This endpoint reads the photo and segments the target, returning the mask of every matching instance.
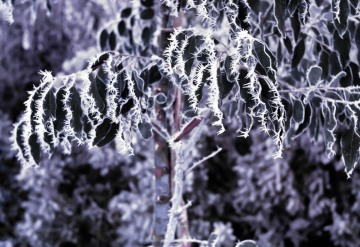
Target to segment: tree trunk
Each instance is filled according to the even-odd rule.
[[[174,184],[173,186],[174,169],[176,162],[176,155],[170,148],[167,140],[164,139],[160,134],[155,132],[154,134],[155,146],[154,168],[155,182],[155,194],[153,234],[152,238],[153,242],[153,246],[162,246],[162,240],[164,239],[169,219],[169,211],[171,207],[170,198],[171,200]],[[182,107],[182,97],[180,88],[176,88],[174,97],[175,99],[170,111],[167,112],[164,107],[166,104],[155,103],[155,107],[157,123],[161,125],[160,127],[172,134],[180,130],[181,125]],[[172,19],[172,24],[169,27],[169,10],[161,4],[162,24],[162,31],[159,40],[159,56],[162,56],[163,53],[168,44],[168,39],[171,32],[172,28],[181,26],[181,17]],[[186,210],[181,215],[179,230],[180,238],[189,238],[188,224]],[[162,93],[166,95],[169,90],[169,81],[164,77],[159,84],[158,88],[155,90],[155,94]],[[189,246],[185,243],[184,247]]]
[[[168,144],[168,141],[163,138],[159,133],[155,132],[154,135],[155,146],[154,161],[155,189],[155,195],[153,232],[152,237],[154,247],[162,246],[162,241],[165,236],[167,225],[169,221],[169,211],[171,207],[170,198],[171,200],[171,150]],[[169,123],[169,117],[166,112],[164,107],[166,104],[160,104],[155,101],[155,105],[156,119],[161,128],[168,131],[169,134],[171,130]],[[169,83],[167,78],[163,78],[160,82],[158,87],[155,91],[155,95],[161,93],[167,94],[169,87]],[[167,45],[168,33],[161,32],[159,39],[159,56],[162,56],[162,54]],[[162,17],[162,27],[164,27],[168,21],[168,16],[163,6],[159,4],[159,9],[161,9]]]

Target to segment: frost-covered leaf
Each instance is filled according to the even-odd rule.
[[[109,44],[110,50],[115,50],[116,48],[116,35],[114,31],[112,31],[109,36]]]
[[[307,73],[307,80],[309,83],[309,85],[316,85],[319,81],[321,77],[322,73],[322,68],[318,66],[314,65],[315,66],[310,67]]]
[[[99,67],[96,77],[96,83],[98,87],[99,93],[102,95],[105,91],[106,93],[106,85],[108,85],[110,81],[109,68],[104,64]]]
[[[105,50],[108,40],[109,35],[106,29],[104,29],[100,34],[100,46],[101,50]]]
[[[319,128],[320,128],[319,123],[319,114],[318,107],[317,107],[312,104],[311,103],[312,113],[310,121],[309,129],[309,133],[312,139],[316,141],[318,140]]]
[[[346,76],[340,79],[340,86],[343,87],[347,87],[355,85],[353,77],[353,72],[350,66],[346,66],[344,70],[344,71],[346,74]],[[355,73],[356,74],[358,74],[357,70]]]
[[[234,73],[232,73],[231,68],[232,60],[231,62],[231,57],[229,56],[227,56],[225,60],[223,65],[225,73],[226,73],[226,79],[229,81],[234,82],[236,78],[236,74]]]
[[[329,67],[330,69],[329,62],[329,55],[327,51],[322,50],[319,57],[318,62],[319,67],[321,67],[323,71],[322,76],[322,78],[327,78],[329,74]]]
[[[218,70],[218,85],[220,94],[220,98],[223,99],[229,94],[235,83],[233,82],[228,81],[226,73],[222,72],[219,68]]]
[[[103,139],[109,135],[114,137],[111,139],[114,139],[116,135],[117,134],[112,132],[115,132],[112,127],[115,126],[119,125],[117,124],[112,122],[112,120],[108,118],[105,118],[103,122],[99,125],[96,128],[96,135],[94,140],[93,141],[93,146],[95,146],[99,144]]]
[[[26,123],[27,122],[23,121],[19,123],[18,123],[17,127],[15,130],[15,140],[18,148],[18,152],[21,152],[17,155],[23,157],[25,161],[28,161],[29,159],[28,155],[27,157],[26,147],[24,141],[23,135],[25,131],[26,127],[27,129]]]
[[[132,12],[132,9],[130,8],[126,8],[122,10],[121,13],[121,18],[126,18],[130,16]]]
[[[270,68],[275,69],[276,67],[276,59],[269,49],[266,44],[257,40],[255,40],[254,43],[255,52],[260,63],[263,67],[264,69],[269,70]]]
[[[303,56],[305,52],[305,39],[303,38],[301,38],[296,45],[294,50],[292,60],[291,67],[293,68],[297,67],[297,66],[300,62],[303,57]]]
[[[140,78],[144,81],[145,85],[145,88],[147,88],[147,86],[157,82],[161,80],[162,76],[162,75],[157,64],[154,65],[153,64],[150,68],[146,68],[140,72]]]
[[[292,103],[291,105],[290,100],[289,98],[285,96],[285,97],[281,99],[282,103],[284,106],[286,113],[286,121],[285,126],[287,131],[288,130],[290,126],[292,115],[293,114],[292,111],[293,107],[292,109]]]
[[[35,91],[33,95],[32,99],[30,103],[31,114],[30,115],[30,122],[32,130],[34,130],[36,125],[37,125],[36,120],[36,114],[38,111],[39,110],[37,105],[39,100],[41,99],[42,95],[42,89],[40,85]]]
[[[241,70],[238,79],[238,83],[240,90],[240,95],[245,105],[244,109],[245,111],[245,122],[243,125],[244,129],[243,132],[244,132],[246,136],[252,126],[254,121],[253,116],[254,115],[253,110],[252,110],[255,105],[255,103],[252,99],[252,95],[251,95],[246,87],[250,82],[250,79],[246,76],[246,72],[245,70]]]
[[[142,97],[145,92],[145,85],[144,80],[140,77],[139,76],[137,71],[135,69],[132,73],[132,80],[136,85],[134,87],[134,92],[136,97]]]
[[[81,99],[79,94],[76,88],[73,86],[70,91],[70,98],[71,102],[70,103],[70,107],[72,112],[73,120],[72,118],[72,123],[74,130],[76,133],[80,133],[82,130],[82,124],[81,119],[83,112],[81,106]]]
[[[300,0],[289,0],[288,2],[288,6],[287,10],[288,10],[290,15],[293,16],[294,16],[294,14],[298,8],[299,4],[300,4]],[[295,18],[297,18],[296,16]]]
[[[54,123],[55,130],[59,131],[58,132],[62,131],[65,125],[66,113],[66,109],[64,103],[66,93],[66,86],[63,86],[57,91],[56,96],[56,119]]]
[[[315,0],[316,5],[320,7],[322,5],[324,0]]]
[[[45,132],[44,135],[44,142],[48,145],[50,149],[50,153],[54,151],[54,149],[55,145],[54,147],[55,138],[53,134],[53,130],[51,125],[50,127],[47,127]]]
[[[134,107],[134,100],[131,98],[127,100],[125,104],[123,104],[121,108],[120,113],[123,115],[127,114],[130,110],[131,109]]]
[[[356,32],[355,35],[355,43],[358,51],[357,58],[358,65],[360,65],[360,51],[359,53],[360,49],[360,26],[357,26]]]
[[[291,19],[291,25],[292,29],[295,42],[297,42],[299,37],[301,28],[301,24],[299,15],[299,11],[297,9],[296,12],[295,12],[293,17]]]
[[[312,113],[312,109],[310,105],[311,104],[306,104],[305,107],[304,119],[297,129],[295,133],[296,135],[297,136],[304,132],[309,126],[310,124]]]
[[[338,74],[341,70],[342,72],[342,67],[339,54],[337,51],[332,51],[330,54],[330,55],[329,59],[327,63],[329,64],[329,70],[331,75]]]
[[[97,69],[100,66],[107,60],[109,59],[110,55],[109,53],[102,53],[104,54],[100,55],[98,59],[97,58],[95,62],[91,64],[90,68],[93,70]]]
[[[282,38],[286,38],[285,27],[286,8],[286,0],[275,0],[274,3],[274,15],[277,23],[277,27],[282,37]]]
[[[143,5],[145,7],[152,7],[154,4],[154,0],[141,0],[140,3],[141,1],[141,5]]]
[[[197,60],[203,63],[207,63],[209,61],[209,57],[206,50],[202,50],[198,55],[196,58],[197,58]]]
[[[352,84],[355,86],[360,86],[360,76],[358,72],[360,70],[358,65],[356,63],[352,62],[350,62],[350,67],[353,75],[353,79]]]
[[[106,106],[104,102],[107,102],[103,100],[107,99],[106,98],[106,94],[105,85],[103,85],[103,82],[97,77],[92,76],[90,73],[89,78],[91,82],[90,88],[90,92],[93,98],[95,99],[96,105],[100,111],[101,112],[106,112]],[[100,96],[100,92],[98,88],[98,84],[101,89],[101,93],[102,93]]]
[[[277,64],[275,56],[273,55],[265,43],[255,40],[253,44],[256,57],[261,65],[266,71],[269,77],[273,82],[277,81],[275,79],[275,71],[277,67]]]
[[[341,146],[343,157],[342,155],[345,165],[345,170],[349,178],[352,173],[359,160],[360,138],[355,132],[354,128],[352,127],[351,127],[342,135],[341,140]]]
[[[324,136],[326,147],[326,153],[329,158],[331,158],[335,155],[335,151],[333,149],[334,144],[336,140],[334,132],[335,128],[337,124],[336,113],[336,107],[334,104],[330,103],[325,103],[323,104],[322,105],[322,111],[324,118]]]
[[[92,121],[91,121],[87,115],[83,115],[82,119],[83,125],[84,128],[83,128],[87,138],[90,139],[91,139],[92,132],[91,132],[94,128]]]
[[[185,62],[185,72],[187,76],[189,76],[191,71],[194,60],[194,55],[199,46],[200,46],[201,38],[202,37],[194,35],[189,38],[187,46],[186,46],[184,51],[183,58]]]
[[[149,45],[152,35],[153,35],[151,29],[149,27],[145,27],[142,31],[141,37],[142,41],[145,46]]]
[[[342,35],[346,32],[348,24],[348,17],[350,12],[350,8],[349,1],[347,0],[332,0],[332,5],[333,19],[335,26],[335,27],[338,31],[340,36],[344,36]]]
[[[293,105],[293,117],[294,121],[298,123],[302,123],[304,121],[305,111],[303,103],[300,100],[296,99],[295,98]]]
[[[351,43],[349,31],[348,33],[347,31],[342,34],[342,37],[339,36],[338,32],[335,31],[333,37],[333,39],[334,47],[339,54],[341,63],[343,67],[346,67],[348,65],[350,58]]]
[[[291,40],[287,35],[287,38],[283,40],[285,47],[289,54],[292,54],[293,49]]]
[[[148,84],[152,84],[156,82],[161,80],[162,76],[162,75],[159,69],[158,65],[154,65],[150,67],[149,72],[149,79]]]
[[[127,97],[127,93],[126,95],[123,95],[123,93],[125,90],[127,84],[125,78],[125,72],[122,72],[117,75],[116,89],[117,87],[118,91],[118,94],[123,98]]]
[[[36,133],[34,133],[30,135],[29,140],[29,144],[32,157],[36,164],[39,164],[40,162],[40,158],[41,150],[40,145],[38,141],[38,137]]]
[[[55,118],[56,114],[56,102],[55,97],[54,90],[51,88],[46,95],[44,99],[43,105],[44,111],[44,117],[45,121],[49,120],[52,116],[53,117]]]
[[[147,140],[147,139],[151,138],[153,134],[152,131],[152,127],[150,123],[146,122],[141,122],[138,124],[138,128],[140,133],[143,138]]]
[[[118,24],[117,29],[120,36],[121,36],[125,35],[126,31],[126,25],[125,21],[121,20]]]
[[[99,141],[96,145],[99,147],[105,146],[106,145],[115,139],[116,135],[118,134],[119,126],[121,124],[117,123],[112,123],[111,122],[110,127],[107,133],[104,137],[104,138]]]
[[[244,30],[248,30],[252,27],[249,21],[250,10],[251,11],[247,1],[240,0],[239,2],[238,0],[238,15],[236,16],[235,23],[239,26]]]
[[[302,24],[305,25],[310,15],[310,10],[309,12],[310,4],[310,0],[300,0],[299,9],[299,16]]]
[[[153,18],[155,13],[153,9],[149,8],[147,9],[146,9],[142,11],[141,10],[140,17],[140,18],[145,20],[149,20]]]

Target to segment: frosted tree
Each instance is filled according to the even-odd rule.
[[[225,130],[223,122],[224,117],[230,117],[240,125],[236,135],[246,138],[255,124],[272,137],[274,144],[273,158],[281,158],[284,147],[300,134],[306,132],[316,141],[319,137],[319,129],[323,131],[328,156],[332,157],[336,152],[336,143],[339,139],[346,173],[350,176],[359,159],[360,139],[358,129],[358,116],[360,112],[358,58],[348,55],[352,46],[359,50],[359,18],[357,1],[283,0],[252,2],[244,0],[189,0],[185,1],[169,0],[159,1],[146,0],[118,1],[121,9],[117,19],[106,23],[98,35],[100,54],[90,60],[86,69],[70,75],[55,77],[48,71],[41,72],[43,79],[29,94],[24,114],[14,127],[12,141],[20,162],[27,166],[39,165],[44,155],[50,157],[56,148],[70,154],[73,144],[100,147],[114,141],[119,152],[128,155],[133,154],[133,145],[139,133],[143,139],[154,139],[154,173],[156,188],[154,195],[153,246],[168,246],[175,243],[187,244],[193,242],[215,246],[218,237],[215,233],[206,241],[191,239],[186,220],[186,208],[191,206],[191,202],[185,203],[182,198],[182,188],[186,173],[200,163],[191,164],[191,150],[208,121],[222,134]],[[262,8],[267,9],[261,20],[252,20],[252,14]],[[235,246],[249,246],[256,245],[252,241],[244,241]],[[6,1],[0,4],[11,10],[11,3]],[[309,47],[317,52],[304,54]],[[326,18],[328,28],[319,20]],[[275,18],[275,22],[265,23],[271,17]],[[330,18],[327,13],[330,9],[333,14]]]

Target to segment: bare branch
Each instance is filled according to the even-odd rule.
[[[217,150],[213,152],[209,155],[203,158],[194,164],[194,165],[187,169],[186,174],[185,172],[185,176],[189,174],[191,171],[204,162],[209,159],[215,156],[220,152],[222,151],[222,147],[221,149],[219,146]]]

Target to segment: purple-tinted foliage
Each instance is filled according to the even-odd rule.
[[[0,244],[4,241],[10,243],[19,243],[19,240],[16,236],[16,223],[21,221],[24,210],[22,204],[21,206],[22,201],[27,199],[25,191],[20,182],[15,179],[20,170],[20,166],[15,165],[15,157],[13,151],[11,151],[9,138],[11,129],[11,122],[6,114],[0,111]]]
[[[271,140],[258,130],[254,130],[248,139],[236,139],[232,134],[219,136],[214,139],[212,132],[199,143],[200,155],[205,155],[221,144],[225,148],[219,155],[205,163],[191,174],[187,181],[185,199],[193,201],[193,206],[188,210],[192,232],[197,238],[203,238],[216,228],[214,221],[219,221],[228,225],[229,238],[245,239],[250,238],[256,239],[261,246],[351,246],[358,241],[356,233],[359,229],[356,222],[357,216],[356,204],[358,195],[356,191],[358,174],[357,170],[350,182],[342,172],[342,164],[339,155],[332,159],[326,158],[324,145],[313,145],[308,137],[304,136],[293,142],[290,148],[284,150],[284,158],[275,160],[271,157],[272,149]],[[227,126],[230,133],[234,126]],[[207,191],[206,195],[201,191]]]

